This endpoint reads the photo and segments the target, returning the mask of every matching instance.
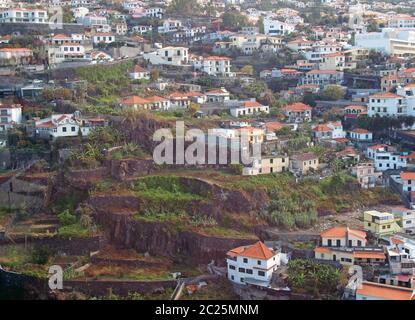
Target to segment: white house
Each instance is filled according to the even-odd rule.
[[[4,104],[0,103],[0,131],[4,131],[22,122],[22,106],[18,104]]]
[[[342,138],[346,137],[346,133],[343,129],[342,123],[339,121],[331,121],[324,124],[319,124],[313,127],[313,135],[315,139],[320,140],[328,140]]]
[[[78,59],[85,59],[85,50],[84,46],[78,43],[74,42],[66,42],[60,45],[51,47],[48,48],[48,57],[51,64]]]
[[[140,79],[146,79],[146,80],[150,79],[150,72],[142,67],[138,65],[137,65],[132,68],[128,70],[128,78],[133,80]]]
[[[403,190],[403,191],[407,192],[411,192],[415,191],[415,172],[401,172],[400,174],[400,178],[402,182]]]
[[[36,135],[41,138],[54,140],[59,137],[73,137],[82,134],[82,136],[87,136],[91,131],[97,127],[106,126],[106,121],[102,118],[86,118],[82,117],[78,111],[73,114],[56,114],[51,116],[47,118],[36,121],[35,125],[35,129]]]
[[[167,47],[161,48],[149,53],[144,54],[143,57],[153,65],[165,65],[182,66],[188,64],[189,60],[188,48],[184,47],[176,47],[171,46]]]
[[[405,98],[395,93],[386,92],[384,93],[379,93],[369,96],[368,111],[368,116],[371,117],[378,115],[379,116],[387,116],[394,117],[406,114],[406,106],[404,102]]]
[[[178,29],[182,27],[182,22],[179,20],[168,19],[164,21],[163,21],[162,25],[158,27],[158,32],[161,33],[168,33],[178,31]]]
[[[111,43],[115,41],[115,35],[111,33],[97,33],[93,35],[93,44],[96,45],[100,43],[103,43],[107,44]]]
[[[396,207],[391,207],[391,213],[393,213],[395,217],[399,219],[401,227],[404,229],[414,229],[415,227],[415,210],[406,208],[407,207],[399,206],[394,206]],[[415,257],[415,250],[414,252],[414,259]]]
[[[163,16],[163,9],[159,7],[150,7],[145,9],[145,16],[149,18],[154,18],[161,19]]]
[[[146,34],[144,33],[151,32],[152,30],[152,26],[148,25],[135,25],[137,26],[133,26],[131,30],[132,30],[133,33],[137,33],[141,35]]]
[[[228,279],[233,282],[239,284],[247,284],[252,283],[263,286],[268,287],[270,284],[273,273],[281,264],[281,255],[279,252],[275,252],[263,244],[263,243],[259,241],[253,245],[237,247],[227,252],[227,258],[226,258],[228,274]]]
[[[296,24],[293,24],[280,21],[273,17],[269,16],[263,19],[264,31],[265,34],[270,35],[286,35],[291,33],[295,31]]]
[[[230,100],[230,93],[223,87],[220,88],[212,89],[208,91],[205,93],[206,95],[207,102],[225,102]]]
[[[204,57],[200,56],[192,60],[193,67],[197,71],[201,71],[209,75],[218,76],[230,77],[235,75],[231,70],[230,58],[226,57],[216,56],[212,56]]]
[[[351,139],[356,141],[359,142],[368,142],[372,141],[373,137],[373,133],[365,129],[357,128],[350,131],[349,130],[349,135]]]
[[[239,104],[230,108],[230,114],[235,117],[253,116],[261,113],[268,114],[269,112],[269,106],[265,106],[256,101],[250,101],[245,101],[238,103]]]

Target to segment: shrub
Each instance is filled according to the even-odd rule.
[[[31,255],[30,261],[33,263],[43,265],[47,263],[51,254],[48,248],[44,246],[38,246],[40,247],[35,247],[32,252]]]
[[[74,215],[70,213],[68,209],[67,209],[58,215],[59,220],[61,225],[65,226],[73,224],[77,222],[77,217]]]

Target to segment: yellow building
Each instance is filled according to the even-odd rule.
[[[364,211],[364,229],[378,236],[390,235],[397,232],[401,229],[397,223],[395,218],[393,214],[385,212],[381,212],[375,210],[371,211]]]

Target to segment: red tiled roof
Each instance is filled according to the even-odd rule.
[[[130,96],[132,97],[128,97],[123,100],[122,100],[121,104],[126,105],[135,105],[146,104],[150,102],[138,96]]]
[[[309,110],[313,110],[312,109],[310,106],[303,103],[295,103],[288,105],[284,107],[284,111],[302,112]]]
[[[318,132],[322,132],[333,131],[333,129],[329,127],[325,124],[318,124],[317,126],[313,128],[313,131]]]
[[[275,121],[271,122],[269,122],[265,123],[265,126],[267,130],[273,131],[282,129],[285,125],[283,123]]]
[[[148,72],[147,70],[142,67],[138,65],[137,65],[132,68],[128,70],[128,72],[133,73],[139,73]]]
[[[391,99],[402,98],[401,96],[394,93],[388,92],[384,93],[378,93],[370,96],[370,98],[374,98],[387,99]]]
[[[387,300],[415,300],[414,289],[406,288],[395,286],[387,285],[376,283],[363,281],[363,282],[360,288],[358,288],[356,294],[379,298]]]
[[[366,239],[366,232],[354,229],[350,229],[346,227],[335,227],[324,231],[319,235],[322,237],[333,237],[337,238],[346,237],[347,233],[349,233],[357,237],[362,239]]]
[[[262,107],[263,105],[256,101],[245,101],[241,103],[241,106],[246,107]]]
[[[250,246],[245,246],[236,248],[229,251],[228,251],[227,255],[232,256],[230,257],[239,256],[251,258],[263,260],[267,260],[273,257],[274,253],[260,241],[258,241],[258,242]]]
[[[359,128],[357,128],[350,131],[354,133],[365,134],[369,133],[371,132],[365,129]]]
[[[400,178],[403,180],[415,180],[415,172],[401,172],[400,174]]]

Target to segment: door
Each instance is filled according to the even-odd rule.
[[[333,261],[337,261],[336,256],[334,253],[333,257]]]

